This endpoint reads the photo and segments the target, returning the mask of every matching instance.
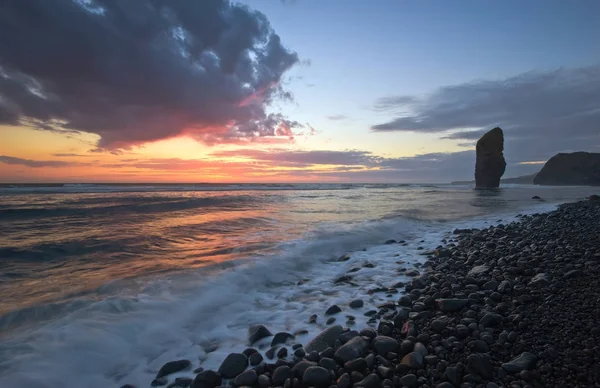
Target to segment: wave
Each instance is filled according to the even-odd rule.
[[[141,198],[140,199],[130,198],[123,201],[126,203],[111,204],[104,206],[94,206],[82,207],[78,206],[50,207],[13,207],[0,209],[0,219],[61,217],[107,215],[115,214],[118,215],[135,213],[140,214],[146,214],[177,211],[195,208],[201,208],[215,206],[225,209],[229,208],[233,209],[246,208],[254,203],[265,201],[264,197],[253,196],[249,195],[227,195],[220,196],[197,198],[177,198],[161,197],[155,202],[151,199]],[[91,203],[98,203],[93,199]]]

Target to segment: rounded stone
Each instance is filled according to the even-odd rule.
[[[323,367],[317,366],[311,366],[304,371],[303,378],[303,383],[309,386],[322,387],[328,387],[331,381],[331,377],[329,371]]]

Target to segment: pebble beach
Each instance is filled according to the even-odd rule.
[[[206,369],[193,360],[177,360],[164,365],[150,384],[154,386],[209,388],[223,386],[282,387],[286,388],[307,387],[410,387],[462,388],[475,387],[591,387],[600,385],[600,330],[596,324],[600,316],[600,202],[595,195],[588,200],[562,205],[552,212],[516,216],[515,221],[479,229],[455,229],[435,247],[422,247],[420,254],[427,259],[408,271],[401,260],[396,261],[403,280],[386,288],[371,288],[364,298],[331,305],[325,312],[308,317],[306,327],[324,322],[327,327],[311,339],[307,337],[308,330],[300,330],[294,333],[274,332],[267,322],[249,327],[247,348],[242,352],[228,354],[216,368]],[[366,301],[375,294],[384,294],[390,300],[364,312]],[[353,283],[355,270],[351,270],[332,283]],[[336,259],[341,263],[352,260],[351,254]],[[388,245],[405,243],[390,239]]]

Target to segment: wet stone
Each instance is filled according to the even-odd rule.
[[[424,362],[424,358],[422,354],[418,352],[412,352],[403,357],[401,364],[405,365],[413,369],[419,369],[423,367]]]
[[[280,366],[273,372],[272,379],[272,383],[276,386],[283,386],[284,382],[288,379],[289,379],[293,378],[293,374],[291,368],[288,366]]]
[[[354,300],[349,303],[349,307],[353,309],[361,308],[365,305],[364,304],[363,300],[359,299],[355,300]]]
[[[320,387],[324,388],[329,386],[331,381],[331,377],[329,371],[323,367],[317,366],[311,366],[304,371],[303,378],[303,383],[309,386]]]
[[[355,383],[354,387],[359,388],[359,387],[366,388],[379,388],[380,386],[380,381],[379,377],[375,374],[374,373],[367,376],[359,382]]]
[[[537,360],[537,356],[529,352],[523,352],[521,355],[507,363],[502,364],[502,369],[508,373],[513,374],[519,373],[523,370],[529,370],[535,367]]]
[[[332,305],[326,310],[325,315],[333,315],[341,312],[342,311],[340,307],[336,305]]]
[[[251,369],[242,373],[236,377],[234,382],[236,386],[251,386],[255,384],[257,382],[258,378],[256,371],[252,369]]]
[[[296,338],[292,334],[285,332],[280,332],[274,335],[271,343],[271,347],[273,347],[280,344],[285,344],[288,340],[292,340]]]
[[[252,325],[248,330],[248,335],[249,341],[251,345],[260,340],[267,337],[271,336],[273,334],[263,325]]]
[[[307,369],[312,366],[316,366],[318,365],[314,362],[309,361],[305,360],[302,360],[295,365],[293,366],[292,371],[294,376],[298,377],[302,377]]]
[[[374,338],[372,342],[372,346],[374,350],[375,350],[377,354],[384,355],[390,352],[396,351],[398,347],[398,341],[393,338],[381,335]]]
[[[180,360],[176,361],[172,361],[165,364],[161,367],[156,376],[157,379],[168,375],[174,373],[187,369],[191,367],[191,362],[188,360]]]
[[[248,365],[248,358],[244,354],[238,353],[230,353],[225,359],[219,368],[218,372],[225,378],[234,378],[245,370]]]
[[[417,376],[414,374],[408,374],[400,378],[400,382],[402,386],[411,387],[415,387],[417,384]]]
[[[249,358],[249,363],[251,366],[255,366],[260,364],[263,360],[263,356],[259,353],[253,353],[255,354],[251,354]]]

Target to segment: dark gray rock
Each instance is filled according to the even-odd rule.
[[[233,378],[240,374],[247,368],[248,364],[248,358],[244,354],[238,353],[230,353],[225,359],[221,365],[218,370],[219,374],[226,378]]]
[[[330,358],[321,358],[323,359],[319,360],[319,366],[323,367],[329,370],[336,370],[339,366],[337,362],[334,359]]]
[[[364,304],[363,300],[359,299],[355,300],[354,300],[349,303],[349,307],[354,309],[361,308],[365,305]]]
[[[497,313],[493,313],[489,312],[490,313],[486,313],[480,320],[479,323],[485,327],[494,327],[499,325],[503,321],[503,317]]]
[[[260,388],[267,388],[271,386],[271,381],[269,377],[263,374],[262,374],[258,376],[258,384]]]
[[[502,367],[507,373],[514,374],[518,373],[524,370],[530,370],[534,368],[536,364],[537,360],[537,356],[531,353],[527,352],[523,352],[520,356],[506,363],[502,364]]]
[[[334,357],[338,362],[343,363],[364,356],[368,348],[368,343],[361,337],[355,337],[339,348],[335,353]]]
[[[295,357],[300,359],[305,357],[306,353],[304,349],[300,347],[295,350],[294,351],[294,355]]]
[[[387,353],[396,351],[399,345],[398,341],[393,338],[381,335],[376,337],[372,340],[372,346],[376,353],[385,356]]]
[[[533,286],[545,286],[549,284],[550,282],[547,273],[538,273],[531,279],[529,284]]]
[[[313,351],[321,352],[326,349],[330,347],[334,347],[336,341],[343,331],[342,325],[336,325],[328,328],[324,330],[306,345],[305,348],[306,352],[309,353]]]
[[[503,131],[500,127],[495,127],[482,136],[476,143],[476,153],[475,182],[477,188],[498,188],[500,184],[500,180],[506,168],[506,163],[503,155],[504,143]]]
[[[379,377],[375,374],[374,373],[365,377],[365,378],[358,382],[354,384],[354,387],[358,388],[362,387],[363,388],[379,388],[381,383]]]
[[[258,380],[258,376],[255,370],[253,368],[242,373],[235,378],[234,383],[237,387],[244,386],[250,386],[254,385],[257,381]]]
[[[252,345],[256,342],[264,338],[271,336],[273,334],[263,325],[254,325],[249,327],[248,332],[248,336],[250,344],[251,345]]]
[[[325,315],[333,315],[342,312],[341,308],[340,307],[336,305],[332,305],[326,310]]]
[[[352,330],[340,335],[339,339],[342,344],[346,343],[347,342],[351,339],[360,335],[359,334],[356,330]]]
[[[324,388],[330,386],[331,378],[329,370],[319,366],[311,366],[304,371],[303,378],[303,383],[309,386],[320,387]]]
[[[361,371],[361,372],[367,369],[367,363],[365,359],[363,358],[358,358],[344,363],[344,369],[348,371]]]
[[[576,269],[568,271],[564,274],[564,278],[570,278],[579,277],[583,275],[583,271],[581,270]]]
[[[421,352],[411,352],[402,358],[401,363],[401,364],[413,369],[419,369],[423,367],[424,363],[424,358]]]
[[[492,365],[490,356],[486,354],[479,353],[475,353],[468,356],[467,360],[468,364],[469,371],[472,373],[477,374],[487,380],[493,379],[494,375],[493,365]]]
[[[156,378],[152,381],[150,385],[153,387],[162,386],[166,385],[168,383],[168,379],[165,377],[159,377],[161,378]]]
[[[289,333],[285,332],[280,332],[274,335],[271,343],[271,347],[273,347],[280,344],[285,344],[288,340],[292,340],[295,339],[295,336]]]
[[[288,354],[288,352],[287,348],[284,347],[278,350],[280,351],[277,352],[277,356],[279,359],[286,358]]]
[[[352,384],[350,377],[351,376],[347,373],[343,373],[337,380],[337,386],[340,388],[349,388]]]
[[[437,333],[440,333],[445,330],[448,324],[448,319],[444,317],[445,318],[439,318],[432,321],[431,320],[430,326],[431,330]]]
[[[468,272],[468,276],[475,277],[477,277],[486,273],[489,272],[490,268],[489,266],[485,265],[477,265],[479,266],[475,266]]]
[[[295,365],[293,366],[292,371],[294,375],[295,376],[299,378],[303,376],[306,369],[313,366],[317,366],[317,363],[305,360],[302,360]]]
[[[193,378],[183,377],[177,377],[174,382],[168,385],[167,388],[186,388],[190,387],[193,382]]]
[[[253,353],[255,354],[251,354],[249,358],[249,363],[251,366],[255,366],[260,364],[263,360],[263,356],[259,353]]]
[[[436,299],[435,301],[437,305],[438,309],[444,312],[452,312],[459,311],[465,307],[466,307],[468,303],[468,299],[447,299],[443,298],[441,299]]]
[[[489,351],[489,347],[487,343],[485,341],[481,340],[476,340],[474,341],[473,342],[473,351],[477,352],[478,353],[486,353]]]
[[[282,365],[284,366],[280,366],[274,371],[271,379],[274,386],[283,386],[286,380],[286,379],[290,378],[289,379],[293,378],[293,373],[290,367],[286,365]]]
[[[165,364],[161,367],[156,376],[157,379],[168,375],[174,373],[187,369],[192,366],[190,360],[178,360],[176,361],[172,361]]]
[[[275,352],[279,349],[275,347],[274,347],[272,348],[271,348],[265,352],[265,357],[266,355],[267,359],[272,360],[275,356]]]
[[[192,384],[192,388],[213,388],[221,385],[222,379],[220,374],[214,371],[210,370],[205,370],[196,375]]]
[[[487,282],[483,285],[483,289],[485,290],[496,291],[496,290],[498,286],[498,282],[494,280],[492,280]]]
[[[460,385],[462,378],[461,374],[457,367],[447,367],[445,371],[445,376],[447,380],[455,386],[457,387]]]
[[[418,342],[414,345],[413,352],[417,352],[421,354],[424,357],[428,355],[428,351],[426,347],[423,343]]]
[[[448,258],[452,257],[452,253],[449,249],[445,248],[439,248],[434,251],[434,253],[435,257],[442,258]]]
[[[405,386],[410,388],[413,387],[417,386],[417,376],[414,374],[408,374],[400,378],[400,382],[402,386]]]

